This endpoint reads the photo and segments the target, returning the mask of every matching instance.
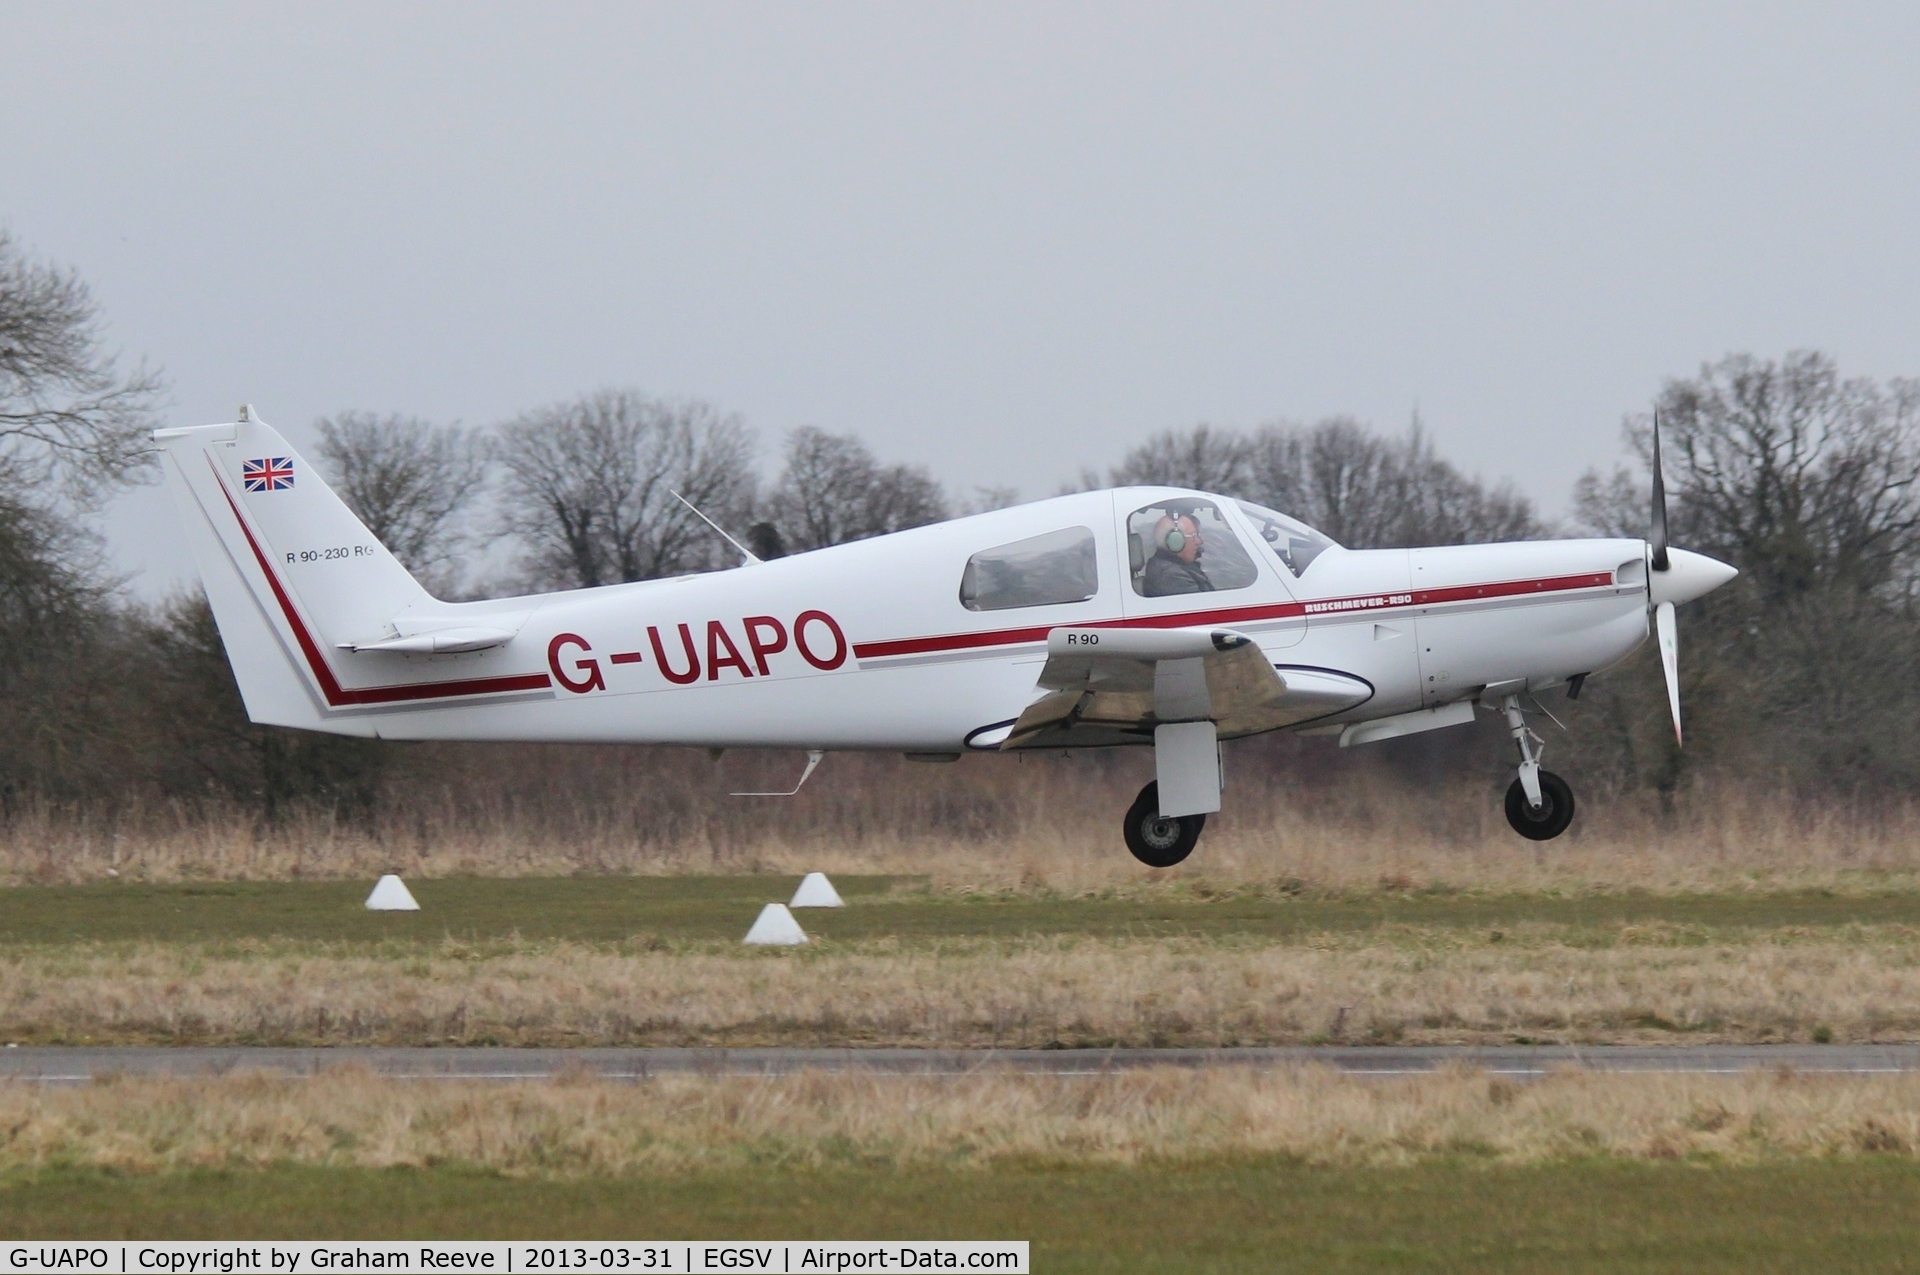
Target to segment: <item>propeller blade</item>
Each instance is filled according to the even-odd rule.
[[[1652,570],[1664,572],[1669,569],[1667,518],[1666,501],[1661,456],[1658,408],[1654,409],[1652,464],[1652,503],[1650,536]]]
[[[1683,743],[1682,735],[1677,660],[1677,625],[1674,602],[1661,602],[1655,609],[1657,639],[1677,743]]]

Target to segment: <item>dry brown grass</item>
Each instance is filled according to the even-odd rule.
[[[1648,795],[1583,795],[1580,818],[1567,836],[1545,846],[1521,841],[1505,826],[1494,789],[1455,783],[1424,787],[1365,777],[1322,783],[1237,762],[1228,803],[1187,865],[1161,873],[1139,867],[1120,846],[1117,816],[1144,775],[1144,755],[1101,760],[971,758],[957,766],[910,766],[889,758],[835,757],[801,799],[729,803],[723,794],[733,785],[792,779],[774,758],[732,770],[671,753],[665,773],[611,774],[573,805],[548,792],[542,804],[455,788],[413,791],[366,820],[310,813],[272,824],[219,804],[116,811],[27,808],[0,823],[0,884],[77,882],[116,876],[142,880],[364,878],[393,869],[413,877],[829,871],[924,874],[941,890],[1076,894],[1136,890],[1167,880],[1232,887],[1273,882],[1336,891],[1433,886],[1484,891],[1875,889],[1920,887],[1920,806],[1865,810],[1842,803],[1810,806],[1758,785],[1695,788],[1670,816]]]
[[[1733,1077],[1567,1073],[1521,1085],[1469,1071],[1365,1082],[1318,1069],[1274,1072],[1165,1070],[1085,1078],[984,1074],[952,1081],[812,1073],[780,1078],[667,1077],[637,1084],[577,1080],[506,1085],[404,1082],[343,1070],[302,1081],[257,1075],[201,1079],[125,1079],[68,1089],[0,1083],[0,1171],[83,1165],[130,1171],[278,1164],[468,1166],[521,1175],[617,1174],[776,1164],[848,1163],[986,1166],[1009,1161],[1090,1164],[1279,1155],[1321,1164],[1400,1164],[1441,1157],[1520,1163],[1603,1157],[1751,1162],[1785,1158],[1920,1154],[1920,1076],[1845,1078],[1762,1073]]]
[[[1920,934],[1905,926],[1850,927],[1846,932],[1761,934],[1741,943],[1694,944],[1658,927],[1636,927],[1609,947],[1570,946],[1552,930],[1515,927],[1497,943],[1456,930],[1365,932],[1277,943],[1190,939],[947,940],[922,945],[846,944],[787,954],[720,950],[651,951],[562,942],[441,945],[386,954],[361,947],[280,941],[227,944],[85,944],[19,947],[0,954],[0,1039],[57,1043],[233,1043],[798,1044],[941,1046],[1225,1045],[1312,1042],[1500,1043],[1519,1037],[1589,1043],[1808,1040],[1822,1027],[1837,1041],[1920,1040]]]

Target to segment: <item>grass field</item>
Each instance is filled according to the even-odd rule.
[[[1306,935],[1373,933],[1392,926],[1467,931],[1527,925],[1556,927],[1572,942],[1607,943],[1625,927],[1668,926],[1697,944],[1773,931],[1882,924],[1920,926],[1920,892],[1873,889],[1869,880],[1847,889],[1651,893],[1634,891],[1501,893],[1391,888],[1306,893],[1283,881],[1228,888],[1174,881],[1156,887],[1068,896],[1048,891],[957,891],[929,889],[923,879],[893,876],[838,876],[835,887],[857,907],[803,912],[810,934],[824,940],[1080,937],[1295,939]],[[515,938],[617,943],[648,938],[696,946],[733,944],[763,904],[791,896],[797,877],[754,876],[432,879],[410,883],[423,908],[419,913],[371,913],[362,907],[370,882],[300,881],[157,884],[126,882],[0,889],[0,944],[114,940],[195,941],[256,938],[418,943]]]
[[[1035,1271],[1180,1273],[1281,1272],[1896,1272],[1920,1270],[1920,1166],[1892,1160],[1815,1161],[1707,1170],[1695,1165],[1584,1162],[1516,1169],[1440,1162],[1408,1168],[1327,1170],[1272,1159],[1073,1169],[1027,1166],[992,1173],[842,1169],[562,1181],[513,1179],[461,1170],[280,1169],[250,1173],[210,1171],[138,1177],[65,1170],[0,1181],[0,1238],[931,1238],[1030,1239]]]
[[[1441,1043],[1883,1040],[1920,1038],[1920,895],[1892,891],[1510,894],[1391,890],[1306,892],[1279,883],[1224,891],[1182,881],[1091,896],[942,890],[908,878],[842,877],[848,908],[801,913],[816,941],[801,950],[750,950],[737,942],[763,903],[788,896],[792,877],[438,879],[415,883],[420,913],[367,913],[362,882],[107,883],[0,890],[0,1039],[23,1043],[834,1044],[1055,1046],[1280,1044],[1323,1041]]]
[[[1072,1082],[987,1076],[960,1083],[848,1077],[666,1078],[643,1085],[412,1086],[347,1072],[310,1080],[113,1081],[67,1090],[0,1085],[0,1236],[374,1236],[1028,1238],[1044,1271],[1509,1271],[1920,1270],[1920,1078],[1562,1076],[1522,1087],[1464,1072],[1379,1084],[1325,1074],[1147,1073]],[[836,877],[849,908],[800,914],[817,941],[802,949],[754,951],[737,942],[761,905],[791,893],[792,876],[418,879],[419,914],[366,913],[366,881],[103,882],[0,890],[0,1039],[42,1042],[457,1043],[1223,1044],[1310,1041],[1658,1041],[1920,1039],[1920,897],[1893,880],[1856,873],[1817,889],[1411,889],[1396,879],[1353,889],[1180,877],[1067,891],[1043,882],[962,883],[884,875]]]
[[[455,1167],[534,1177],[590,1177],[782,1168],[868,1167],[997,1169],[1023,1164],[1079,1167],[1282,1156],[1322,1167],[1392,1167],[1438,1159],[1468,1159],[1490,1164],[1548,1164],[1592,1158],[1746,1164],[1801,1158],[1920,1157],[1920,1075],[1562,1073],[1523,1083],[1466,1069],[1381,1079],[1310,1068],[1162,1068],[1064,1077],[984,1070],[956,1078],[813,1072],[774,1077],[674,1075],[623,1083],[577,1073],[546,1082],[418,1082],[336,1067],[311,1076],[118,1077],[83,1086],[0,1085],[0,1172],[75,1166],[141,1173],[296,1164],[330,1168]]]
[[[1465,1071],[1372,1083],[1312,1070],[1274,1073],[1168,1071],[1073,1079],[998,1075],[944,1083],[811,1074],[773,1079],[676,1077],[630,1086],[584,1080],[505,1086],[420,1085],[340,1071],[314,1079],[121,1080],[72,1089],[0,1088],[0,1238],[1005,1238],[1033,1240],[1036,1271],[1920,1271],[1920,1077],[1562,1075],[1524,1086]]]
[[[1697,774],[1675,794],[1581,782],[1580,816],[1566,835],[1545,846],[1520,841],[1506,825],[1499,802],[1511,775],[1506,737],[1490,718],[1477,735],[1449,733],[1446,748],[1484,763],[1437,772],[1388,764],[1402,741],[1343,751],[1330,740],[1257,739],[1229,745],[1230,797],[1190,861],[1169,871],[1142,869],[1120,845],[1118,818],[1153,772],[1149,749],[963,758],[956,766],[922,766],[879,754],[834,754],[802,796],[791,802],[730,800],[728,791],[786,788],[801,769],[800,754],[678,749],[420,745],[408,755],[434,761],[401,767],[374,808],[352,814],[292,806],[265,820],[254,806],[216,801],[64,805],[11,800],[0,826],[0,885],[133,881],[364,881],[393,870],[413,881],[446,878],[686,876],[825,871],[839,875],[910,874],[954,890],[1076,894],[1157,889],[1167,879],[1198,888],[1261,888],[1287,882],[1311,892],[1371,893],[1383,882],[1493,894],[1643,890],[1658,893],[1808,889],[1920,891],[1920,802],[1809,798],[1786,777],[1719,782]]]

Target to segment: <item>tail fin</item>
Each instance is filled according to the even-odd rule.
[[[249,715],[256,722],[371,736],[375,732],[367,707],[548,686],[547,677],[463,677],[470,669],[435,669],[442,675],[425,682],[393,683],[396,656],[342,654],[385,642],[389,651],[421,649],[395,643],[413,629],[401,617],[441,614],[437,627],[444,629],[455,607],[436,602],[280,435],[244,407],[236,423],[156,431],[164,467]],[[466,629],[468,644],[444,649],[471,650],[504,644],[511,632]]]

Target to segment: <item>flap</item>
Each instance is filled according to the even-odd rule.
[[[1026,708],[1001,747],[1007,749],[1137,742],[1161,724],[1210,720],[1223,738],[1260,733],[1339,712],[1372,698],[1372,688],[1366,681],[1326,670],[1276,668],[1250,636],[1223,628],[1061,628],[1048,633],[1048,659],[1038,678],[1038,688],[1052,692]]]

